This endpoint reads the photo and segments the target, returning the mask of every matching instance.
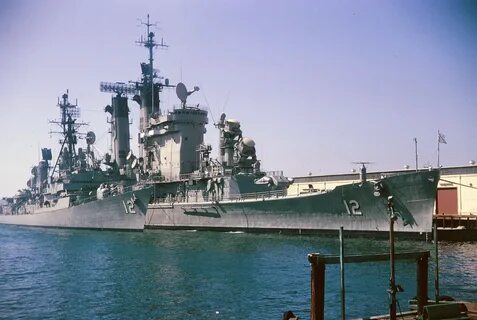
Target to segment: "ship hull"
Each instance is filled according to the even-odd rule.
[[[6,224],[39,227],[66,228],[92,229],[103,230],[120,230],[143,231],[147,207],[151,194],[150,188],[132,191],[79,205],[56,210],[44,211],[37,213],[13,215],[0,215],[0,224]]]
[[[410,224],[405,226],[401,218],[395,226],[396,232],[415,233],[431,232],[432,226],[432,217],[439,175],[437,171],[427,171],[394,176],[381,179],[381,183],[384,187],[377,196],[372,182],[344,185],[325,193],[315,193],[293,196],[221,201],[210,202],[162,203],[151,204],[148,210],[145,227],[151,229],[188,229],[266,231],[296,231],[306,233],[335,230],[342,226],[347,230],[360,233],[383,233],[389,230],[388,196],[393,196],[396,210]]]

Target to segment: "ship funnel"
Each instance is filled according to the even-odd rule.
[[[112,97],[112,105],[105,108],[105,112],[110,113],[112,117],[111,122],[111,136],[113,152],[113,157],[120,168],[125,166],[127,154],[130,150],[129,114],[129,110],[127,100],[127,98],[118,94]]]

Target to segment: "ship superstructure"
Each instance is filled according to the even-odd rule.
[[[116,98],[127,99],[122,96],[130,95],[140,108],[139,132],[138,142],[139,146],[138,158],[131,153],[128,158],[130,167],[138,170],[142,178],[151,181],[179,181],[181,176],[192,173],[199,168],[199,146],[203,144],[205,130],[205,126],[208,122],[207,111],[197,106],[186,105],[187,96],[200,89],[196,86],[193,91],[188,91],[182,83],[175,85],[170,84],[167,78],[163,81],[154,68],[154,49],[158,47],[167,47],[162,40],[158,44],[155,39],[155,35],[150,29],[154,24],[150,23],[148,15],[147,22],[142,23],[146,26],[146,38],[142,37],[137,43],[145,47],[148,51],[148,62],[141,63],[141,81],[127,83],[101,83],[101,91],[117,93]],[[174,88],[182,96],[181,104],[174,107],[172,111],[162,110],[161,105],[160,94],[164,88]],[[120,132],[128,130],[126,126],[122,126]]]
[[[195,189],[203,187],[211,189],[210,179],[216,179],[224,195],[248,192],[268,191],[271,187],[284,189],[290,182],[282,177],[265,177],[265,173],[260,171],[260,163],[256,156],[254,141],[242,135],[239,121],[226,118],[225,114],[221,115],[219,122],[214,124],[220,135],[220,153],[217,159],[211,158],[211,146],[204,143],[204,136],[208,122],[208,112],[199,105],[191,105],[187,103],[188,97],[201,89],[195,85],[191,91],[183,83],[173,84],[166,78],[160,77],[154,66],[154,49],[166,46],[163,40],[156,42],[154,33],[150,28],[155,25],[149,22],[149,15],[143,24],[146,28],[146,35],[136,42],[148,50],[148,61],[140,64],[141,76],[139,81],[119,82],[101,82],[100,87],[101,91],[117,94],[113,99],[122,99],[127,105],[126,96],[131,97],[139,106],[139,134],[138,139],[139,151],[137,156],[131,152],[126,156],[127,162],[124,169],[134,171],[142,181],[155,185],[158,197],[164,196],[173,197],[177,194],[184,194],[188,188],[186,180],[194,185],[189,188]],[[180,104],[172,106],[172,110],[168,110],[161,104],[161,93],[166,88],[174,88]],[[112,125],[112,132],[128,130],[127,125],[119,126],[113,116]],[[119,150],[122,142],[113,142],[113,150]],[[115,157],[123,157],[118,152],[112,152]],[[123,164],[122,160],[117,162]]]

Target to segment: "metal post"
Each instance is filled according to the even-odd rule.
[[[439,171],[440,167],[440,133],[438,129],[438,141],[437,156],[438,156],[437,159],[437,168]]]
[[[439,257],[438,242],[437,223],[437,219],[434,223],[434,237],[435,257],[435,303],[438,304],[439,302],[439,294],[440,296],[439,287]]]
[[[388,199],[388,207],[390,211],[390,216],[389,220],[390,226],[389,236],[390,254],[390,286],[389,290],[390,298],[389,311],[391,320],[396,320],[396,295],[395,272],[395,264],[394,257],[395,259],[394,242],[394,224],[396,217],[394,213],[394,209],[393,198],[391,195]]]
[[[324,320],[324,312],[325,278],[324,280],[325,272],[325,265],[324,261],[320,258],[318,253],[308,254],[308,259],[311,265],[311,297],[310,320]]]
[[[418,316],[423,314],[424,307],[428,302],[428,263],[428,255],[423,255],[418,258],[417,269],[417,289],[418,311]]]
[[[417,138],[414,138],[415,146],[415,155],[416,169],[416,173],[418,170],[418,153]]]
[[[343,226],[341,226],[339,230],[340,248],[340,269],[341,289],[341,310],[342,320],[346,320],[345,311],[345,284],[344,263],[344,251],[343,230]]]

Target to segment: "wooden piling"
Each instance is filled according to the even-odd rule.
[[[325,286],[325,264],[323,259],[321,259],[319,254],[315,253],[308,255],[308,260],[311,265],[311,297],[310,320],[324,320],[324,308]]]
[[[424,254],[418,258],[417,265],[417,291],[418,311],[418,315],[422,315],[424,307],[427,305],[428,301],[428,262],[429,256]]]

